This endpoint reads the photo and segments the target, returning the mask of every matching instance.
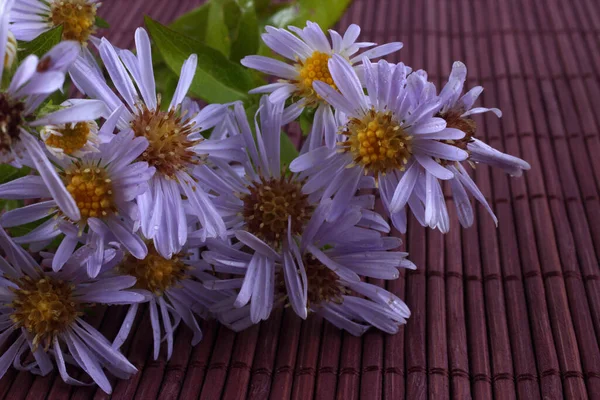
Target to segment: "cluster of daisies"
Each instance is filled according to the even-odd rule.
[[[10,366],[44,375],[56,367],[65,383],[99,385],[106,393],[112,390],[105,371],[123,379],[137,371],[121,352],[141,305],[147,303],[154,342],[154,359],[158,358],[163,341],[167,357],[171,356],[175,331],[181,322],[193,331],[194,346],[202,337],[198,319],[213,317],[237,332],[268,318],[275,307],[289,307],[302,319],[314,313],[356,336],[373,327],[395,334],[411,313],[396,295],[368,282],[368,278],[391,280],[399,277],[399,268],[416,268],[399,249],[400,239],[388,235],[392,226],[405,233],[409,211],[421,225],[447,232],[450,224],[441,182],[448,181],[462,226],[473,224],[471,196],[483,204],[495,220],[493,212],[467,170],[479,163],[500,167],[515,177],[530,166],[522,160],[495,150],[477,138],[478,128],[471,115],[490,111],[499,116],[500,110],[473,106],[483,88],[475,87],[462,95],[467,67],[456,61],[446,84],[439,92],[424,71],[375,59],[399,50],[402,43],[375,44],[357,41],[361,28],[352,24],[343,35],[331,29],[326,35],[316,23],[285,29],[267,27],[261,39],[279,58],[247,56],[241,64],[279,78],[251,92],[263,94],[256,114],[249,117],[242,103],[211,104],[201,108],[187,96],[197,67],[197,55],[190,55],[181,68],[180,78],[168,108],[156,91],[149,35],[141,28],[135,32],[135,51],[117,48],[106,39],[94,37],[97,5],[93,0],[0,0],[0,71],[5,83],[0,89],[0,163],[32,168],[29,175],[0,185],[0,199],[24,200],[25,206],[2,213],[0,235],[0,377]],[[280,135],[285,127],[308,109],[315,118],[299,155],[290,165],[281,166]],[[111,342],[84,320],[88,308],[115,304],[128,306],[121,329]],[[41,58],[31,54],[16,65],[17,41],[29,41],[58,24],[63,26],[63,41]],[[83,95],[49,111],[43,107],[49,95],[62,88],[67,75]],[[35,228],[22,236],[10,237],[5,229],[35,222]],[[381,199],[380,213],[374,210],[376,197]],[[104,68],[99,66],[91,50],[98,54]]]

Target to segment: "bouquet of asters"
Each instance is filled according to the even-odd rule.
[[[349,1],[331,1],[310,22],[302,3],[272,5],[265,1],[233,0],[207,3],[166,27],[150,19],[135,31],[135,49],[120,49],[100,34],[109,24],[97,15],[100,5],[96,0],[0,0],[0,196],[2,209],[0,235],[0,377],[11,367],[44,375],[56,367],[65,383],[96,384],[108,394],[112,388],[106,373],[125,379],[137,371],[120,351],[142,306],[149,309],[156,360],[164,341],[167,357],[171,357],[175,331],[181,322],[193,331],[193,345],[203,339],[199,321],[210,316],[237,332],[268,318],[275,307],[290,307],[301,319],[316,314],[356,336],[373,327],[394,335],[410,316],[410,309],[397,295],[369,282],[369,278],[397,280],[400,268],[417,268],[399,248],[402,242],[389,231],[406,232],[409,213],[421,225],[447,233],[450,223],[443,189],[444,181],[453,198],[461,225],[473,225],[474,213],[471,197],[481,203],[497,223],[495,215],[469,173],[479,162],[500,168],[516,177],[530,167],[525,161],[498,151],[482,141],[473,115],[488,112],[501,116],[499,109],[474,106],[483,87],[463,88],[468,70],[462,62],[453,63],[446,85],[437,89],[425,71],[380,59],[403,48],[401,43],[359,42],[360,27],[352,24],[343,32],[322,29],[334,23]],[[85,320],[90,308],[115,304],[128,307],[120,330],[112,342]],[[301,145],[292,142],[286,131],[302,127]]]

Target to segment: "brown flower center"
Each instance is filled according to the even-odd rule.
[[[465,112],[462,110],[450,110],[446,112],[438,114],[437,116],[446,120],[447,128],[455,128],[465,133],[464,139],[456,140],[451,140],[446,142],[467,151],[467,144],[472,141],[475,136],[477,126],[474,120],[468,117],[460,117]]]
[[[278,246],[287,234],[289,216],[291,219],[291,230],[293,235],[302,233],[305,225],[311,217],[314,207],[308,202],[308,196],[302,193],[302,182],[298,182],[293,175],[286,175],[279,178],[266,179],[261,177],[261,181],[248,188],[251,193],[242,195],[241,199],[244,203],[243,215],[249,232],[266,242]]]
[[[62,34],[62,40],[73,40],[82,43],[86,43],[95,30],[95,22],[97,9],[97,5],[86,0],[58,0],[51,3],[50,16],[50,20],[54,27],[62,25],[63,29]]]
[[[412,137],[404,132],[390,111],[383,112],[372,109],[361,119],[353,118],[348,122],[346,134],[349,139],[341,144],[343,150],[351,152],[355,163],[361,165],[367,170],[375,175],[397,169],[404,170],[405,166],[412,155],[411,150]]]
[[[178,170],[186,169],[191,165],[200,163],[201,159],[189,148],[202,140],[191,141],[186,137],[194,131],[194,126],[180,116],[178,110],[162,111],[158,108],[154,110],[150,110],[143,104],[139,109],[136,118],[131,124],[136,136],[145,137],[150,144],[140,158],[155,167],[159,173],[173,178]]]
[[[21,127],[24,121],[24,115],[25,105],[21,102],[10,99],[6,93],[0,93],[0,153],[5,152],[10,152],[12,148],[20,139]]]
[[[158,295],[160,295],[169,289],[188,277],[186,273],[189,268],[182,260],[182,254],[176,255],[169,259],[163,258],[156,250],[153,245],[149,243],[147,256],[142,261],[128,254],[118,268],[119,272],[124,275],[134,276],[137,280],[135,288],[147,290]]]
[[[307,302],[309,308],[315,308],[324,303],[331,302],[338,304],[343,302],[343,295],[351,293],[347,288],[340,284],[338,275],[311,255],[304,257],[303,261],[307,277]],[[279,270],[276,276],[276,287],[279,293],[286,293],[285,283],[282,270]]]
[[[63,172],[63,179],[67,190],[73,197],[81,213],[82,221],[86,221],[88,217],[101,218],[117,213],[117,209],[114,201],[112,186],[112,182],[108,175],[107,171],[103,168],[91,165],[86,165],[76,160],[68,169]]]
[[[33,344],[36,348],[41,342],[46,350],[50,345],[55,335],[62,332],[70,326],[78,316],[83,314],[72,296],[73,286],[66,282],[46,277],[37,279],[26,276],[14,281],[19,289],[12,289],[15,295],[10,307],[14,308],[11,319],[17,327],[23,327],[34,336]]]

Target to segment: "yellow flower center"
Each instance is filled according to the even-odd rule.
[[[114,202],[112,187],[112,183],[105,169],[89,165],[83,165],[79,162],[74,162],[71,168],[67,169],[64,173],[63,179],[66,187],[69,192],[73,197],[80,211],[83,222],[89,217],[102,218],[118,212]]]
[[[62,136],[56,135],[52,135],[48,137],[45,142],[48,146],[62,149],[64,153],[70,155],[77,151],[82,149],[87,142],[91,131],[89,122],[80,122],[79,123],[66,125],[62,128],[56,129]]]
[[[313,81],[321,81],[327,83],[333,88],[337,90],[337,87],[334,82],[328,67],[328,62],[331,56],[327,54],[316,51],[303,62],[301,61],[296,65],[299,70],[299,77],[297,82],[298,90],[298,95],[304,98],[308,104],[313,104],[322,101],[321,97],[313,90]]]
[[[362,119],[352,118],[347,125],[347,132],[343,133],[347,135],[349,139],[341,144],[343,151],[348,151],[352,153],[355,163],[363,166],[367,171],[371,172],[376,176],[380,173],[385,173],[395,169],[404,170],[406,165],[412,154],[411,149],[412,137],[404,132],[397,121],[395,121],[390,111],[382,112],[371,109]]]
[[[8,35],[5,53],[4,62],[4,66],[6,69],[10,69],[16,57],[17,51],[17,42],[12,32],[8,30]]]
[[[137,116],[131,124],[136,136],[145,137],[150,144],[140,158],[155,167],[159,173],[173,178],[178,170],[186,169],[191,165],[201,163],[199,158],[190,148],[202,140],[192,141],[188,140],[187,136],[194,132],[194,126],[179,115],[177,110],[171,110],[167,112],[161,111],[157,106],[157,110],[150,110],[143,104],[138,111]]]
[[[15,309],[11,316],[11,320],[19,327],[23,327],[34,336],[33,342],[34,348],[43,343],[45,350],[49,347],[55,335],[62,332],[72,324],[77,317],[83,314],[73,300],[72,295],[73,286],[66,282],[46,277],[37,279],[26,276],[15,281],[19,289],[11,289],[15,296],[10,306]]]
[[[173,256],[171,259],[165,259],[158,253],[152,244],[148,244],[148,253],[145,259],[140,260],[130,255],[127,256],[118,268],[118,270],[121,274],[135,277],[137,279],[135,288],[147,290],[158,295],[160,295],[170,288],[176,285],[182,280],[187,279],[188,275],[186,273],[189,268],[182,260],[180,255]]]
[[[314,207],[308,202],[308,196],[302,193],[302,182],[295,181],[293,175],[287,175],[277,179],[273,178],[269,179],[261,178],[261,182],[249,187],[250,193],[242,195],[241,199],[244,203],[243,215],[249,232],[268,243],[278,245],[287,234],[288,224],[288,218],[291,217],[291,227],[293,235],[302,233],[305,225],[311,217]]]
[[[92,33],[93,35],[97,9],[97,4],[90,3],[86,0],[58,0],[51,3],[50,20],[55,27],[61,25],[63,26],[62,36],[63,40],[72,40],[77,41],[83,44],[87,42]]]
[[[14,144],[20,140],[21,126],[24,121],[24,115],[25,105],[19,101],[14,101],[8,97],[8,95],[0,92],[0,153],[10,152]]]

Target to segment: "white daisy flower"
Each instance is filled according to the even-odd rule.
[[[179,82],[167,112],[160,110],[160,97],[156,93],[149,36],[144,29],[139,28],[135,35],[137,56],[127,50],[116,50],[106,39],[102,39],[99,49],[101,57],[120,96],[113,93],[101,75],[96,72],[93,66],[80,59],[76,61],[70,73],[80,88],[90,97],[104,100],[110,111],[123,107],[118,129],[130,130],[138,137],[145,137],[150,145],[138,158],[156,169],[156,173],[149,183],[150,189],[138,197],[137,202],[139,206],[142,232],[146,238],[153,239],[158,252],[167,258],[179,252],[186,241],[188,225],[188,213],[201,221],[204,238],[225,235],[226,227],[211,199],[198,182],[204,180],[204,174],[210,172],[205,163],[212,161],[240,161],[245,157],[239,138],[216,140],[204,140],[200,132],[219,125],[227,109],[226,105],[213,104],[206,107],[195,116],[181,113],[181,105],[191,85],[196,70],[197,58],[194,54],[183,64]]]
[[[90,153],[79,159],[65,158],[57,161],[56,173],[63,182],[68,192],[74,200],[82,219],[75,221],[59,210],[56,200],[39,176],[26,176],[7,183],[0,186],[0,198],[14,199],[47,198],[51,199],[13,210],[2,215],[0,222],[5,227],[17,226],[49,216],[54,216],[27,234],[14,239],[18,243],[48,243],[61,234],[65,236],[58,248],[52,266],[55,271],[59,270],[71,256],[80,242],[84,243],[87,250],[86,264],[89,275],[94,278],[99,273],[106,244],[110,241],[117,241],[132,254],[141,260],[147,255],[147,248],[143,240],[136,234],[139,224],[139,210],[134,200],[148,189],[148,182],[156,170],[145,162],[134,162],[146,149],[148,144],[145,138],[135,137],[132,131],[128,130],[120,133],[109,142],[101,145],[98,153]]]
[[[145,298],[141,294],[125,290],[136,282],[132,277],[110,277],[103,275],[91,280],[77,263],[71,263],[59,272],[45,272],[27,252],[17,245],[0,228],[0,244],[7,258],[0,258],[0,346],[8,345],[0,358],[0,378],[4,375],[11,364],[17,369],[45,376],[56,366],[62,379],[68,384],[83,385],[89,384],[71,376],[67,370],[67,363],[80,367],[105,393],[111,393],[111,386],[103,369],[118,377],[127,378],[138,371],[99,331],[81,319],[85,309],[97,304],[126,305],[142,302]],[[31,360],[26,356],[31,353]]]
[[[334,55],[329,62],[329,68],[338,90],[323,82],[314,82],[315,91],[345,116],[345,123],[341,125],[337,152],[325,146],[314,149],[300,156],[290,164],[290,169],[308,178],[312,185],[305,186],[306,194],[320,193],[323,199],[333,198],[333,206],[327,220],[335,220],[358,188],[363,175],[371,176],[376,180],[385,208],[395,226],[400,227],[405,205],[413,206],[409,201],[416,190],[425,189],[428,184],[422,171],[426,171],[437,179],[446,180],[453,178],[453,173],[443,165],[448,161],[459,161],[467,158],[467,152],[457,147],[439,141],[464,137],[463,131],[447,127],[445,120],[433,116],[439,108],[439,101],[428,93],[435,95],[435,87],[429,83],[420,96],[431,100],[423,101],[417,97],[415,88],[420,82],[415,73],[407,74],[410,70],[402,64],[393,65],[381,60],[378,64],[371,64],[367,58],[363,59],[364,78],[368,95],[364,94],[362,86],[355,70],[342,56]],[[417,209],[422,206],[414,202]]]
[[[402,49],[402,43],[394,42],[375,47],[356,56],[358,50],[374,46],[376,43],[356,42],[361,28],[353,23],[342,36],[337,32],[329,29],[330,38],[329,40],[317,23],[309,21],[304,29],[289,25],[288,30],[267,26],[262,38],[266,45],[276,53],[288,59],[292,64],[267,57],[254,55],[245,57],[241,62],[244,66],[281,78],[278,82],[252,89],[251,93],[271,93],[269,99],[274,103],[291,98],[301,112],[304,107],[316,107],[315,120],[309,140],[322,143],[323,139],[330,148],[335,147],[335,135],[337,128],[331,107],[313,88],[314,81],[323,81],[337,91],[337,87],[327,63],[334,54],[341,56],[353,66],[357,66],[363,57],[370,59],[381,57]]]

